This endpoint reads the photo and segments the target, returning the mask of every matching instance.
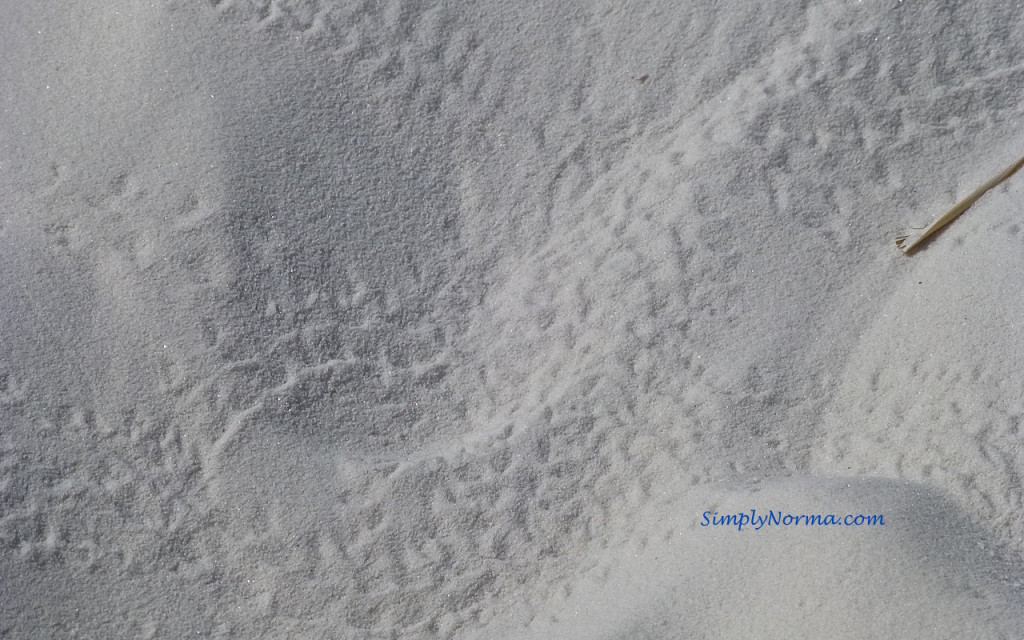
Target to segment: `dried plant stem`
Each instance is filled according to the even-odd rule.
[[[905,253],[910,253],[916,246],[964,212],[989,190],[1001,183],[1010,177],[1024,165],[1024,156],[1014,164],[980,186],[932,223],[922,230],[910,232],[896,237],[896,245]]]

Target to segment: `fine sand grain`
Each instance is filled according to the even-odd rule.
[[[1024,153],[1024,9],[1003,2],[913,3],[446,2],[295,0],[0,2],[0,611],[2,638],[1011,638],[1024,624],[1024,464],[1019,429],[1024,409],[1024,269],[1020,175],[991,190],[966,213],[909,258],[891,244],[897,231],[925,225]],[[885,515],[885,527],[701,527],[702,513],[750,511]]]

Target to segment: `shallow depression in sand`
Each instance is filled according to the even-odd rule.
[[[238,88],[221,101],[229,179],[226,218],[234,254],[235,269],[226,316],[220,320],[218,349],[224,365],[218,385],[238,425],[230,435],[233,447],[256,441],[288,445],[281,451],[331,450],[343,458],[358,460],[400,460],[455,441],[463,428],[461,401],[450,391],[449,373],[458,360],[457,339],[465,304],[464,271],[457,252],[459,213],[450,175],[452,160],[442,117],[421,113],[415,95],[392,98],[375,95],[326,60],[305,60],[301,51],[269,47],[268,57],[291,56],[292,61],[270,60],[249,67],[262,77],[245,77],[224,85]]]

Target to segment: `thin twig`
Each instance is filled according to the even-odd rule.
[[[932,223],[922,230],[901,235],[896,237],[896,245],[905,253],[909,253],[923,241],[953,220],[969,208],[982,196],[991,189],[1009,178],[1024,165],[1024,156],[1015,163],[996,176],[980,186]]]

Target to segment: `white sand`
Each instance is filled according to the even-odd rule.
[[[1024,153],[1024,10],[1007,3],[771,3],[477,3],[451,4],[252,0],[5,3],[0,16],[0,456],[0,638],[876,638],[1013,637],[1024,621],[1024,454],[1018,439],[1024,400],[1022,177],[996,188],[914,256],[903,256],[892,243],[898,230],[923,225]],[[884,514],[885,527],[701,527],[702,512]]]

